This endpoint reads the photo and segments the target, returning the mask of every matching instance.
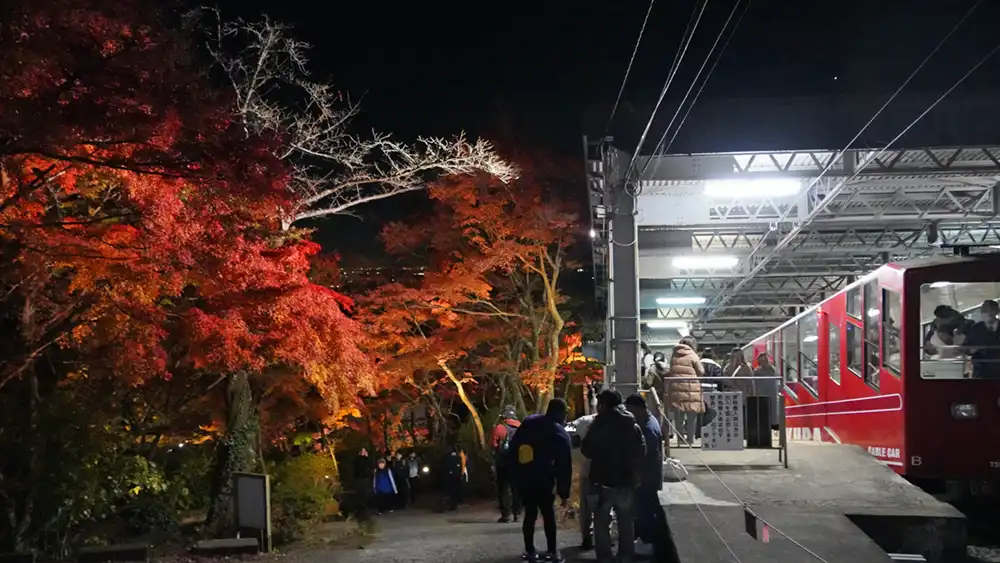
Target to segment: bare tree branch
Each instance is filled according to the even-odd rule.
[[[310,45],[292,38],[289,28],[265,17],[260,21],[237,20],[225,22],[213,11],[216,21],[208,48],[228,79],[235,93],[235,109],[248,134],[276,135],[283,141],[277,156],[288,163],[292,170],[292,187],[300,200],[292,215],[285,220],[286,228],[301,220],[337,214],[346,214],[356,206],[424,188],[427,182],[440,175],[485,172],[507,181],[517,177],[517,169],[499,157],[489,142],[482,139],[471,142],[462,134],[449,138],[420,138],[413,145],[397,141],[390,134],[375,132],[365,138],[352,134],[350,125],[359,112],[359,105],[330,85],[310,79],[307,55]]]

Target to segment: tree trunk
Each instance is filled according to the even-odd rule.
[[[233,473],[251,471],[257,462],[257,436],[259,428],[259,420],[253,405],[249,374],[243,371],[228,375],[226,393],[227,421],[224,433],[217,445],[212,486],[211,502],[206,522],[208,532],[218,537],[225,537],[235,529],[234,512],[234,484]]]
[[[469,411],[473,419],[479,445],[482,451],[486,451],[486,439],[483,424],[479,415],[478,411],[467,395],[461,381],[447,365],[445,361],[439,361],[438,364],[445,372],[450,381],[456,386],[457,393],[463,403]]]

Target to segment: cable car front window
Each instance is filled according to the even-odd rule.
[[[1000,283],[988,282],[954,282],[940,281],[921,285],[920,293],[921,345],[921,377],[925,379],[959,379],[963,378],[990,379],[1000,378],[1000,306],[996,303],[1000,295]]]

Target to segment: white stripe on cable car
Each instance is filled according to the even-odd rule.
[[[901,399],[901,395],[897,394],[892,394],[888,395],[880,395],[868,397],[865,397],[827,401],[813,403],[787,406],[785,411],[797,408],[802,408],[811,406],[815,406],[832,404],[836,404],[874,400],[884,398],[895,397]]]
[[[786,411],[795,407],[818,407],[836,403],[859,402],[861,401],[885,398],[897,398],[897,405],[892,408],[880,408],[831,412],[823,411],[801,414],[786,414],[785,418],[789,419],[820,416],[827,416],[848,415],[867,414],[902,411],[902,400],[900,394],[893,394],[884,396],[870,397],[856,399],[842,400],[791,406],[786,407]]]

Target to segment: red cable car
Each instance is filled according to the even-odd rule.
[[[924,259],[885,265],[743,348],[757,367],[759,355],[767,353],[784,380],[788,440],[814,440],[858,445],[906,477],[918,481],[958,481],[969,484],[1000,483],[1000,327],[996,327],[1000,313],[1000,258],[986,256]]]

